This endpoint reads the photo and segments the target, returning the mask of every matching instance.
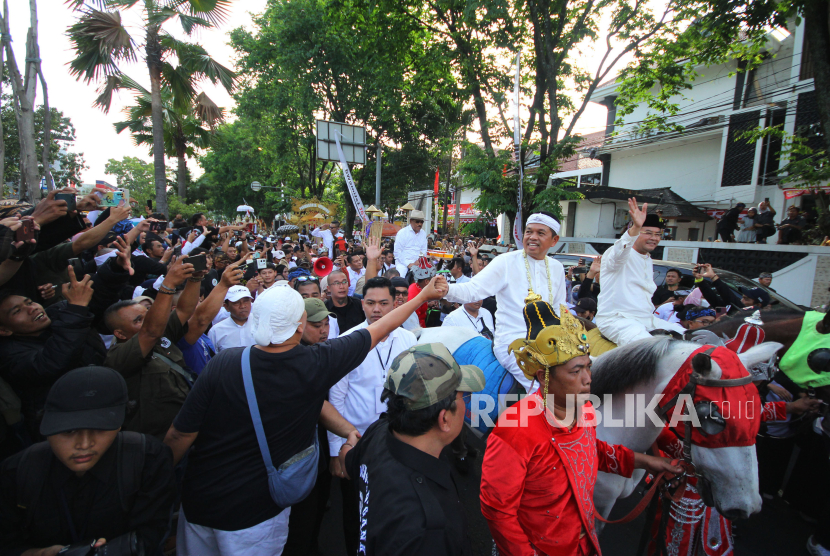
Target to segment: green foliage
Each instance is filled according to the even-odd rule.
[[[53,167],[52,174],[56,187],[60,188],[82,183],[81,174],[87,167],[82,153],[71,152],[61,149],[62,145],[57,138],[65,138],[71,146],[75,140],[75,129],[70,119],[59,110],[51,107],[51,134],[50,163]],[[18,127],[10,95],[3,94],[0,115],[2,121],[5,152],[5,181],[17,184],[20,180],[20,144],[18,134]],[[34,118],[36,149],[39,175],[44,175],[40,156],[43,146],[44,108],[41,104],[36,110]]]

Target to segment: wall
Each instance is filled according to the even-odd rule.
[[[583,199],[577,203],[575,219],[574,235],[578,237],[614,237],[623,230],[613,228],[614,214],[617,208],[624,208],[623,203],[619,202],[605,201],[600,202]],[[567,203],[563,201],[563,212],[567,210]],[[567,219],[562,227],[567,230]],[[568,214],[565,218],[573,218],[573,215]]]
[[[671,187],[673,191],[691,202],[711,200],[717,183],[721,144],[721,134],[707,136],[667,143],[656,143],[643,148],[626,150],[612,155],[608,185],[612,187],[637,190],[664,187]]]

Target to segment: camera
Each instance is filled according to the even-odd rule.
[[[58,554],[60,556],[144,556],[143,546],[139,542],[135,532],[130,532],[109,541],[104,545],[98,548],[94,547],[96,540],[86,541],[70,545],[63,548]]]
[[[167,228],[168,222],[166,221],[161,221],[159,222],[150,222],[150,231],[154,232],[158,232],[163,231]]]

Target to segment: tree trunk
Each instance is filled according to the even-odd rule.
[[[815,89],[817,93],[816,100],[820,117],[825,148],[830,154],[830,4],[825,0],[806,0],[803,11],[805,26],[805,35],[810,48],[813,61]]]
[[[38,62],[38,72],[44,99],[43,105],[44,113],[43,144],[41,159],[42,168],[48,191],[56,188],[51,171],[50,159],[51,157],[51,139],[52,141],[51,130],[52,124],[51,119],[52,117],[49,103],[48,90],[45,78],[43,74],[41,64]]]
[[[2,119],[0,119],[0,197],[5,196],[5,146]],[[4,67],[5,40],[0,37],[0,70],[3,70]],[[0,12],[0,33],[5,33],[5,16]],[[2,109],[2,79],[0,79],[0,109]]]
[[[158,34],[159,28],[150,26],[147,31],[146,44],[145,49],[151,84],[151,118],[153,134],[154,179],[156,198],[156,211],[168,217],[167,187],[165,168],[165,160],[162,101],[161,94],[161,70],[162,66],[161,51]]]
[[[26,49],[25,76],[21,76],[11,44],[9,26],[8,1],[4,0],[4,10],[2,20],[3,41],[6,53],[8,74],[12,86],[15,114],[18,125],[18,133],[20,145],[20,165],[21,181],[19,189],[19,198],[28,200],[35,204],[40,198],[40,182],[38,172],[34,126],[34,106],[37,83],[37,66],[39,59],[37,40],[37,16],[35,0],[30,0],[30,27],[27,37]]]
[[[185,155],[186,154],[182,153],[177,156],[178,165],[177,168],[177,186],[179,198],[184,202],[186,202],[187,192],[187,169]]]
[[[448,233],[447,223],[448,217],[448,208],[450,200],[451,173],[452,169],[452,150],[450,150],[450,153],[447,179],[445,191],[445,198],[443,216],[442,230],[444,234]]]

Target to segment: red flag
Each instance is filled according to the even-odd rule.
[[[435,177],[434,190],[434,195],[436,199],[437,200],[439,192],[439,169],[436,169]]]

